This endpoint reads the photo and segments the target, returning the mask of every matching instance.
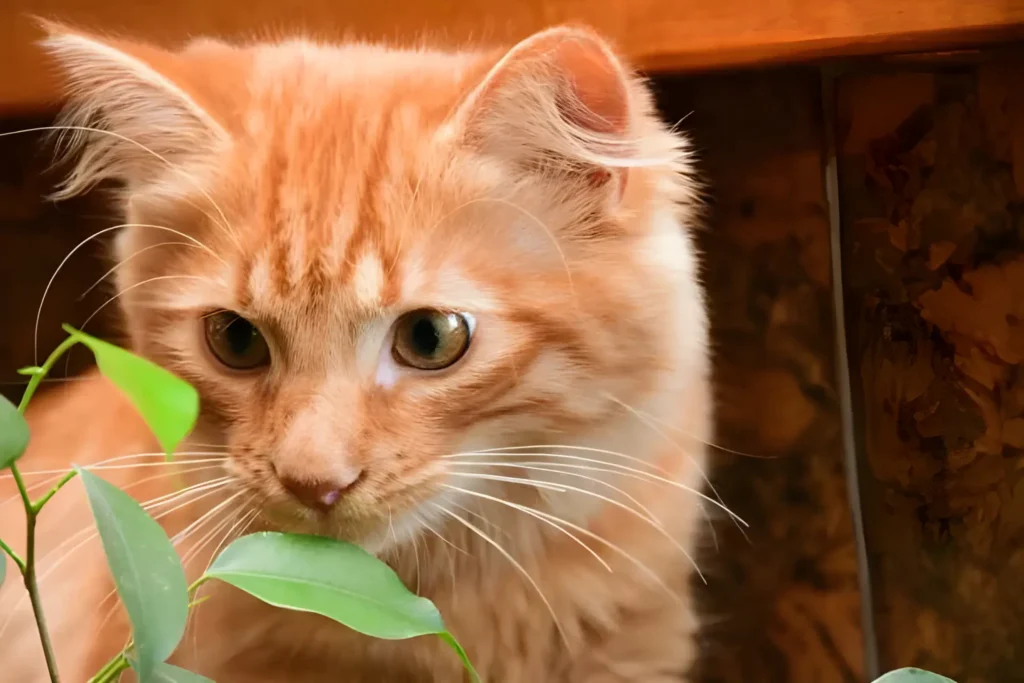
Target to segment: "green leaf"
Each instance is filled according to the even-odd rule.
[[[956,683],[948,678],[916,668],[902,668],[888,673],[877,679],[874,683]]]
[[[169,664],[163,663],[154,668],[153,676],[151,680],[156,683],[213,683],[212,680],[200,675]]]
[[[448,632],[439,634],[440,639],[451,647],[462,661],[464,667],[471,675],[472,681],[478,681],[479,677],[472,664],[466,652],[459,642]]]
[[[78,342],[88,347],[94,354],[100,371],[127,395],[155,435],[164,451],[170,456],[181,442],[191,431],[198,415],[199,405],[198,392],[186,382],[168,371],[153,363],[116,346],[90,336],[64,325],[64,329]]]
[[[38,366],[28,366],[21,368],[16,371],[19,375],[28,376],[33,376],[45,373],[44,372],[44,369]]]
[[[454,648],[471,672],[471,667],[461,647],[446,630],[440,614],[432,602],[410,592],[389,566],[355,545],[317,536],[263,532],[236,539],[212,564],[204,578],[214,578],[230,584],[274,606],[321,614],[369,636],[385,639],[402,639],[431,634],[439,635]]]
[[[133,665],[143,683],[151,680],[155,670],[175,649],[185,630],[189,601],[185,573],[173,546],[164,531],[131,496],[87,470],[76,468],[83,482],[117,591],[132,623],[135,661]]]
[[[7,556],[5,552],[0,552],[0,586],[2,586],[5,578],[6,572],[6,568]]]
[[[23,417],[12,403],[0,394],[0,470],[10,467],[25,451],[28,445],[30,437],[29,427]]]
[[[214,562],[205,575],[227,582],[273,605],[325,615],[367,635],[387,639],[402,639],[446,631],[441,616],[432,603],[409,592],[390,567],[356,546],[324,537],[264,532],[236,539]]]

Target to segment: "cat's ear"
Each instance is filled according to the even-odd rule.
[[[47,34],[41,44],[56,60],[66,78],[69,103],[58,125],[68,126],[62,133],[63,152],[77,154],[77,163],[57,196],[70,196],[86,190],[103,180],[114,179],[129,183],[154,182],[181,166],[228,143],[231,139],[224,120],[211,105],[222,104],[205,92],[202,75],[195,62],[182,54],[131,41],[101,38],[51,22],[41,22]]]
[[[554,173],[615,194],[620,193],[637,151],[634,138],[635,90],[629,73],[606,42],[588,29],[560,27],[534,34],[508,51],[469,94],[455,116],[467,140],[484,152],[508,159],[531,171]]]

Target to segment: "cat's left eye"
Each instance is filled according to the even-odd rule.
[[[432,309],[421,309],[407,313],[398,319],[395,326],[392,353],[395,360],[403,365],[422,370],[439,370],[449,367],[461,359],[468,349],[472,334],[473,320],[469,315]]]

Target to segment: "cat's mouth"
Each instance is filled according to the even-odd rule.
[[[267,526],[276,531],[316,535],[337,539],[364,546],[381,544],[380,538],[387,535],[393,522],[386,511],[382,512],[355,505],[346,505],[344,501],[327,510],[311,508],[283,495],[265,496],[260,504],[261,516]]]

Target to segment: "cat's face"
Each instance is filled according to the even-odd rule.
[[[176,55],[118,44],[101,55],[93,39],[66,35],[52,40],[80,88],[103,82],[111,102],[86,101],[109,128],[147,147],[96,134],[73,183],[111,175],[124,182],[129,227],[118,240],[120,297],[135,346],[196,385],[203,400],[202,436],[227,446],[226,468],[281,526],[363,540],[411,530],[465,490],[506,488],[505,472],[471,464],[500,461],[502,448],[568,442],[599,430],[627,403],[644,402],[661,376],[675,371],[687,343],[677,289],[692,278],[685,237],[678,229],[680,191],[678,141],[655,123],[641,87],[627,77],[603,44],[584,32],[556,31],[534,37],[499,60],[500,55],[407,53],[362,47],[327,49],[300,43],[239,49],[204,42]]]

